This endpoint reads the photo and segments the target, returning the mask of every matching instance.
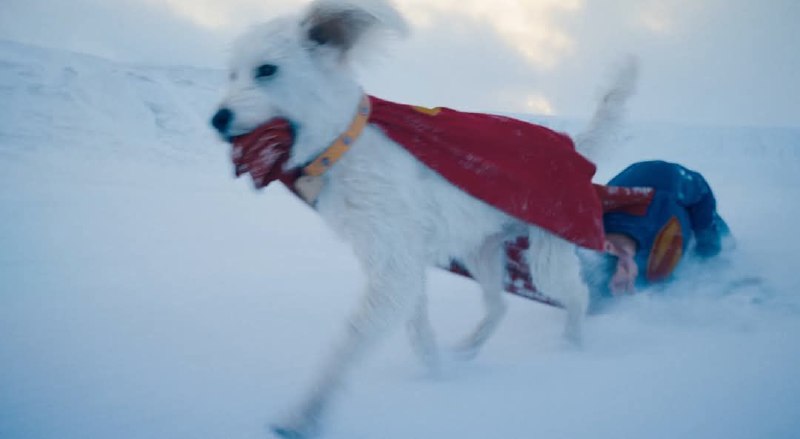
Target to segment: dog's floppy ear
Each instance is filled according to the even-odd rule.
[[[309,41],[318,45],[330,45],[346,51],[352,48],[356,42],[376,21],[375,17],[363,10],[353,8],[345,9],[333,8],[326,4],[314,4],[304,22]]]
[[[365,40],[367,35],[377,32],[387,31],[402,35],[406,33],[406,25],[401,16],[387,3],[376,1],[364,6],[354,1],[338,0],[317,0],[310,5],[301,24],[307,40],[312,46],[326,46],[338,49],[343,53],[348,52]]]

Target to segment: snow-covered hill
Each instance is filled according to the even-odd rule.
[[[0,51],[0,438],[268,438],[264,424],[278,417],[308,381],[358,296],[361,277],[346,245],[333,238],[314,214],[277,185],[259,193],[232,177],[226,149],[206,126],[225,74],[220,71],[123,65],[91,57],[3,42]],[[622,301],[612,312],[588,318],[586,347],[576,352],[563,344],[560,337],[561,311],[510,296],[510,316],[479,358],[469,363],[449,362],[441,379],[425,378],[399,330],[365,363],[332,415],[326,437],[333,438],[715,438],[794,438],[800,436],[800,342],[800,278],[794,256],[800,245],[795,223],[800,214],[800,129],[684,126],[633,123],[599,161],[600,181],[634,160],[653,157],[679,161],[706,174],[738,239],[737,254],[696,269],[685,269],[679,283]],[[434,324],[445,349],[466,332],[480,315],[480,298],[471,282],[432,270],[429,286]],[[573,131],[576,123],[547,119],[554,127]]]
[[[225,77],[220,71],[187,67],[160,68],[120,64],[91,56],[44,49],[3,41],[0,45],[0,81],[3,115],[0,124],[1,151],[6,154],[20,154],[22,149],[72,149],[75,153],[125,158],[149,155],[174,157],[184,160],[207,152],[211,138],[206,121]],[[76,143],[85,151],[77,153]]]

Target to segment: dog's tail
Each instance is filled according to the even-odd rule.
[[[604,94],[588,126],[585,130],[575,137],[576,150],[589,159],[596,162],[600,153],[599,149],[613,137],[619,128],[625,113],[625,106],[628,100],[635,93],[639,67],[638,57],[631,55],[625,58],[616,72],[610,87]]]

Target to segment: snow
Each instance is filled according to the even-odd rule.
[[[154,67],[120,64],[93,57],[0,42],[0,428],[1,438],[269,438],[265,424],[280,417],[307,385],[358,298],[361,275],[346,245],[334,238],[312,211],[276,184],[259,193],[233,177],[226,146],[218,142],[207,125],[224,78],[223,72],[185,67]],[[329,417],[325,438],[475,438],[498,437],[609,438],[792,438],[800,436],[800,342],[800,279],[794,259],[800,240],[793,226],[800,213],[800,128],[682,126],[652,123],[630,125],[599,162],[599,180],[605,180],[634,160],[656,158],[679,161],[707,176],[739,244],[735,254],[701,267],[684,267],[679,282],[623,300],[609,312],[588,318],[585,347],[575,350],[560,338],[563,316],[559,310],[511,296],[509,316],[478,358],[471,362],[447,361],[441,378],[427,377],[398,329],[360,368]],[[454,344],[478,319],[482,309],[475,284],[432,269],[429,284],[433,322],[444,349]],[[546,119],[556,129],[575,130],[577,122]]]

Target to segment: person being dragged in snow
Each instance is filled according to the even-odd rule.
[[[646,161],[632,164],[608,182],[607,186],[596,186],[604,207],[603,223],[606,234],[606,253],[600,260],[600,266],[587,269],[587,274],[592,290],[592,302],[615,296],[634,292],[636,288],[669,280],[680,261],[690,254],[702,259],[713,257],[720,253],[730,234],[729,228],[716,210],[716,200],[709,185],[702,175],[678,164],[661,161]]]

